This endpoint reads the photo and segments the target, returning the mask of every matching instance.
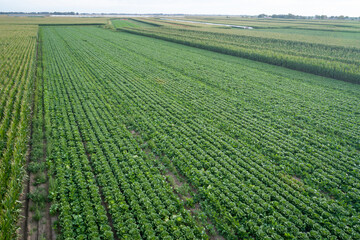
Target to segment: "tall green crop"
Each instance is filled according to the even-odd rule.
[[[29,140],[30,128],[30,119],[32,99],[32,94],[34,78],[35,50],[37,35],[37,26],[7,25],[0,25],[0,42],[3,47],[0,48],[0,155],[0,239],[14,239],[18,219],[21,206],[20,198],[23,188],[24,175],[26,175],[25,164]]]

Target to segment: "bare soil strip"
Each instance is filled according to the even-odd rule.
[[[38,223],[38,239],[43,239],[43,238],[51,240],[57,238],[53,237],[52,219],[50,215],[50,209],[51,203],[47,200],[45,206],[43,213],[43,217]],[[43,98],[44,96],[44,81],[42,81],[42,114],[42,143],[43,147],[42,150],[43,154],[42,155],[42,162],[46,164],[47,154],[47,142],[45,124],[45,107]],[[39,184],[40,188],[44,188],[47,195],[48,197],[49,191],[49,178],[47,168],[45,168],[45,170],[46,182],[40,185]]]
[[[33,134],[33,122],[35,103],[35,94],[32,94],[31,99],[30,124],[30,128],[29,145],[28,150],[26,155],[26,176],[24,177],[23,186],[24,184],[23,192],[20,198],[20,200],[23,204],[20,215],[20,220],[18,224],[19,225],[18,236],[19,239],[27,239],[28,232],[29,216],[29,208],[30,202],[28,198],[28,195],[31,190],[31,178],[30,173],[27,169],[29,165],[31,158],[32,154]],[[37,65],[38,54],[39,42],[39,36],[38,34],[36,45],[36,53],[34,70],[33,79],[34,83],[33,87],[34,93],[36,93],[37,85],[36,73]]]
[[[40,63],[42,68],[41,59],[41,49],[39,35],[38,36],[36,50],[36,57],[34,69],[34,84],[33,89],[34,93],[31,100],[32,101],[30,117],[30,134],[29,147],[26,164],[27,170],[27,176],[24,182],[25,187],[20,200],[24,203],[21,215],[23,217],[19,223],[19,239],[30,240],[35,240],[44,239],[51,240],[55,239],[55,233],[52,224],[54,217],[50,217],[50,207],[51,203],[46,200],[49,192],[49,184],[46,167],[42,173],[41,171],[34,173],[28,170],[30,162],[36,162],[45,164],[46,160],[47,146],[47,141],[45,133],[45,114],[43,97],[44,95],[43,88],[44,90],[44,84],[37,70],[38,64]],[[40,117],[42,120],[41,138],[40,143],[34,141],[39,141],[34,138],[34,119]],[[42,191],[46,199],[43,207],[36,207],[36,203],[30,198],[30,195]],[[33,150],[34,144],[41,144],[42,150],[42,154],[41,159],[35,159]],[[45,176],[45,183],[37,184],[37,178],[42,175]],[[42,113],[38,112],[36,105],[38,103],[42,104]],[[43,86],[40,94],[39,84]],[[37,101],[41,98],[41,102]],[[41,114],[41,116],[36,115]]]

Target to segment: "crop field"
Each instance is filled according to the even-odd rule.
[[[51,27],[41,29],[43,47],[45,115],[49,117],[49,139],[56,139],[50,150],[50,172],[57,176],[57,189],[50,193],[61,216],[59,224],[65,238],[75,238],[82,235],[101,236],[135,239],[159,237],[164,238],[204,238],[193,216],[185,210],[197,202],[223,236],[230,238],[255,236],[276,238],[297,237],[349,238],[359,236],[359,191],[357,163],[358,91],[358,86],[347,86],[333,80],[301,75],[287,71],[276,74],[274,67],[260,66],[268,71],[257,69],[251,62],[182,46],[123,33],[115,33],[97,28]],[[196,195],[179,201],[165,177],[164,165],[182,175],[195,190]],[[328,101],[338,91],[347,92],[338,102]],[[346,109],[356,110],[351,115]],[[106,204],[101,206],[102,198]],[[262,81],[266,76],[267,84]]]
[[[253,37],[282,40],[310,43],[324,45],[325,45],[354,48],[359,48],[360,42],[359,34],[354,32],[332,31],[317,31],[305,29],[277,28],[255,28],[250,30],[246,29],[239,29],[227,27],[207,25],[195,23],[184,22],[161,19],[144,19],[143,21],[149,22],[154,24],[158,24],[164,27],[184,27],[188,30],[192,30],[225,34]],[[224,24],[228,24],[226,21]]]
[[[66,24],[71,24],[69,25],[78,24],[106,24],[108,20],[108,18],[102,18],[98,17],[94,18],[90,18],[68,17],[18,17],[4,16],[0,16],[0,25],[8,25],[6,26],[12,25],[10,26],[17,25],[31,25],[36,27],[38,25],[46,25],[53,24],[51,25]]]
[[[49,18],[23,26],[24,21],[6,23],[14,20],[3,18],[0,22],[0,92],[0,239],[61,239],[345,239],[360,239],[360,97],[358,48],[345,45],[358,40],[350,36],[345,44],[321,44],[316,36],[312,43],[309,29],[290,29],[303,37],[304,41],[291,41],[291,33],[271,32],[264,28],[253,33],[248,30],[228,29],[149,18],[93,19],[74,21]],[[286,64],[304,65],[310,62],[311,71]],[[312,23],[300,21],[293,25],[301,26]],[[189,19],[206,21],[210,19],[195,17]],[[251,47],[245,59],[241,55]],[[263,58],[274,59],[269,65]],[[214,17],[213,21],[228,22]],[[319,21],[313,28],[322,27]],[[325,77],[331,71],[333,78]],[[276,64],[279,59],[287,63]],[[274,25],[285,25],[274,21]]]
[[[219,32],[213,30],[214,28],[204,28],[207,30],[191,29],[180,27],[158,27],[156,28],[126,28],[124,31],[175,42],[231,55],[243,57],[253,60],[259,61],[319,75],[357,83],[359,83],[360,75],[359,61],[360,57],[360,47],[355,47],[335,46],[324,43],[309,42],[284,39],[279,36],[278,38],[261,36],[261,33],[256,36],[238,33],[240,30],[231,29]],[[360,33],[356,33],[358,37]],[[355,38],[351,40],[357,41]]]
[[[151,27],[151,25],[149,24],[147,24],[141,21],[137,21],[133,19],[112,19],[111,21],[113,26],[116,28],[133,27]]]
[[[37,26],[30,27],[22,25],[12,26],[4,25],[0,25],[0,126],[0,230],[5,239],[11,239],[15,230],[19,215],[19,209],[21,205],[19,201],[22,190],[22,183],[25,173],[25,158],[23,157],[27,151],[28,138],[30,134],[29,128],[30,124],[29,120],[33,74],[33,68],[35,60],[35,50],[37,38]]]
[[[219,17],[200,17],[188,16],[183,19],[186,20],[203,22],[221,23],[237,25],[241,25],[250,26],[259,29],[298,29],[322,31],[328,31],[335,32],[333,31],[352,32],[360,33],[360,27],[359,22],[355,21],[335,21],[313,20],[304,20],[286,19],[282,19],[272,18],[274,19],[254,18],[230,17],[231,18]]]

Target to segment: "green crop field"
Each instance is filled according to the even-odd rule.
[[[277,35],[270,37],[262,36],[261,32],[256,35],[250,34],[253,30],[248,30],[230,29],[219,32],[210,28],[199,29],[195,28],[173,27],[164,26],[155,28],[125,28],[124,31],[175,42],[227,54],[246,58],[315,74],[352,82],[359,83],[360,75],[360,50],[359,45],[356,47],[348,47],[340,45],[331,45],[326,42],[318,43],[315,41],[299,41],[286,39],[287,35]],[[352,42],[358,42],[355,37],[349,40]],[[308,40],[311,36],[305,36]],[[353,33],[359,35],[360,33]]]
[[[151,25],[138,20],[130,19],[112,19],[111,21],[113,26],[116,28],[133,27],[151,27]]]
[[[273,18],[273,19],[256,18],[252,18],[232,17],[227,18],[219,16],[220,17],[201,17],[188,16],[184,18],[178,18],[180,19],[194,21],[216,23],[220,23],[237,25],[241,25],[253,27],[256,29],[303,29],[321,31],[330,31],[355,32],[360,33],[360,25],[358,21],[347,21],[311,20],[306,20],[284,19]]]
[[[31,99],[33,84],[33,80],[35,57],[35,50],[37,38],[37,26],[30,26],[18,25],[14,26],[4,25],[0,25],[0,129],[0,229],[1,233],[0,238],[7,239],[12,239],[15,230],[19,215],[19,209],[21,205],[19,201],[22,190],[22,184],[26,170],[25,169],[26,164],[24,156],[26,155],[29,135]]]
[[[296,28],[272,32],[267,28],[249,30],[231,29],[152,18],[93,19],[75,21],[48,18],[25,26],[4,17],[0,29],[1,74],[0,97],[0,151],[0,239],[15,239],[16,234],[25,239],[284,239],[360,239],[360,113],[359,50],[356,46],[356,33],[342,37],[338,33],[327,43],[322,43],[324,36],[311,33],[303,26],[331,28],[331,23],[302,20],[292,23]],[[343,28],[356,28],[356,24],[339,21]],[[226,19],[214,17],[213,21],[229,23]],[[193,20],[210,21],[206,18],[188,17]],[[274,20],[270,25],[286,25]],[[294,41],[292,33],[302,37]],[[251,21],[239,18],[231,21]]]

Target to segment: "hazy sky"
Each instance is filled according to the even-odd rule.
[[[24,11],[28,12],[35,11],[63,11],[86,12],[103,12],[107,13],[111,12],[126,13],[174,13],[197,14],[235,14],[256,15],[261,13],[272,14],[285,14],[290,13],[298,15],[313,15],[317,14],[332,15],[343,15],[356,17],[360,16],[360,0],[180,0],[176,1],[164,0],[152,0],[148,1],[144,0],[59,0],[55,1],[51,0],[0,0],[0,11]]]

